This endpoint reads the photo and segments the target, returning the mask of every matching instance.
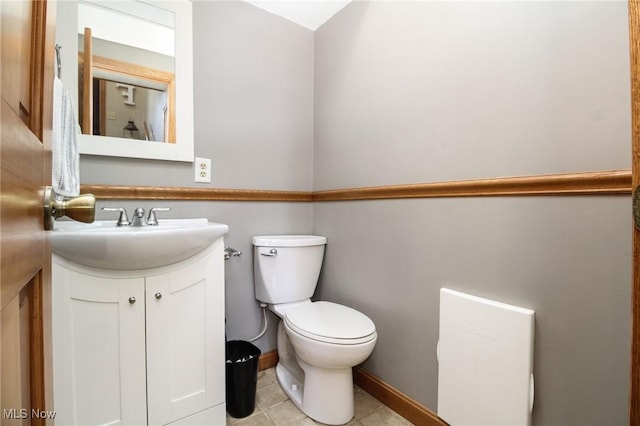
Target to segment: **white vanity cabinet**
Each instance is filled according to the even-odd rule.
[[[54,404],[57,425],[225,425],[224,252],[223,239],[219,238],[215,243],[194,257],[172,265],[140,271],[116,271],[86,267],[53,255],[53,341],[54,363]]]

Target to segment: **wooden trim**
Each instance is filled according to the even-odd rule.
[[[391,386],[374,375],[360,367],[355,367],[353,370],[354,383],[383,403],[387,406],[413,423],[417,425],[430,426],[447,426],[447,423],[440,419],[437,414]]]
[[[82,100],[82,133],[91,135],[93,132],[93,66],[92,43],[92,33],[91,28],[85,27],[84,30],[84,51],[82,55]]]
[[[31,408],[43,411],[48,407],[46,400],[46,390],[45,383],[46,379],[45,362],[45,353],[43,311],[43,285],[41,272],[26,286],[22,290],[21,296],[27,299],[29,315],[28,334],[29,332],[29,343],[30,401]],[[44,425],[46,419],[36,418],[31,418],[31,425]]]
[[[404,185],[343,189],[313,192],[313,201],[336,201],[411,198],[499,196],[563,195],[594,195],[631,194],[631,172],[626,169],[616,171],[594,172],[499,178]]]
[[[93,193],[98,199],[179,200],[223,201],[273,201],[296,202],[369,200],[415,198],[499,196],[566,195],[629,195],[631,191],[631,170],[626,170],[578,173],[459,181],[342,189],[315,192],[264,190],[175,187],[145,187],[85,184],[81,186],[81,193]]]
[[[279,359],[278,355],[277,350],[273,350],[262,354],[259,359],[258,370],[261,371],[270,368],[275,367],[277,364]]]
[[[31,44],[32,48],[31,53],[30,85],[31,89],[31,96],[29,108],[30,113],[29,118],[29,127],[40,140],[43,140],[44,122],[45,83],[44,79],[48,48],[46,41],[47,31],[47,2],[42,1],[38,2],[32,2],[32,7]]]
[[[223,201],[272,201],[305,202],[312,201],[311,193],[302,191],[276,191],[264,190],[230,189],[174,187],[143,187],[100,185],[81,185],[81,193],[93,193],[98,199],[126,199],[149,200],[178,200]]]
[[[632,117],[632,179],[631,188],[637,188],[640,184],[640,3],[636,0],[628,1],[629,13],[630,48]],[[636,229],[632,229],[633,251],[632,304],[632,332],[630,378],[629,413],[630,425],[640,424],[640,232]]]

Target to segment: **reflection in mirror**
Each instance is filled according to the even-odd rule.
[[[84,132],[80,137],[80,153],[84,154],[183,161],[193,162],[193,64],[192,3],[186,0],[161,1],[153,0],[68,0],[59,4],[56,40],[63,48],[63,83],[78,100],[76,107],[79,120],[94,115],[89,122],[82,125]],[[138,139],[124,139],[124,132],[131,119],[138,129]],[[161,101],[152,107],[144,108],[145,91]],[[91,77],[86,79],[88,86],[84,85],[82,74],[73,72],[73,68],[91,71]],[[85,26],[92,29],[91,41],[86,43],[83,36]],[[133,112],[131,103],[136,103],[136,108],[154,110],[146,113]],[[84,98],[89,98],[86,109],[82,111]],[[88,53],[88,57],[78,58],[78,52]],[[84,66],[88,62],[93,62],[93,66]]]
[[[168,133],[167,120],[167,98],[166,91],[101,79],[93,78],[94,89],[93,120],[93,135],[120,137],[158,142],[164,142]],[[142,130],[138,129],[136,122],[143,125]]]
[[[93,126],[92,130],[94,135],[110,136],[161,142],[167,141],[165,133],[168,133],[167,120],[167,100],[166,91],[127,84],[118,82],[94,78],[93,83],[94,88],[93,121]],[[136,122],[144,124],[142,131],[136,126]]]
[[[83,107],[80,112],[80,122],[85,124],[82,129],[84,134],[129,138],[157,142],[175,143],[175,79],[172,73],[92,55],[92,75],[87,77],[83,56],[78,57],[81,79],[91,78],[92,99],[84,95],[82,81],[79,86],[80,102]],[[124,132],[130,121],[142,125],[137,134]],[[89,118],[85,123],[83,119],[84,114],[89,114]]]

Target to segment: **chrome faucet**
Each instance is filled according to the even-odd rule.
[[[146,226],[147,222],[144,217],[145,211],[143,208],[136,208],[134,212],[133,219],[131,223],[131,226],[135,227]]]
[[[118,211],[120,214],[117,224],[118,227],[125,226],[132,226],[136,227],[149,226],[158,226],[158,220],[155,212],[160,211],[170,211],[171,209],[167,207],[154,207],[149,210],[148,218],[144,218],[145,210],[142,208],[137,208],[134,213],[133,220],[129,221],[126,209],[119,207],[103,207],[102,211]]]

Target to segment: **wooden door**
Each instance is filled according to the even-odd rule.
[[[0,395],[1,409],[0,425],[52,423],[51,319],[50,238],[44,228],[42,186],[51,184],[51,149],[52,105],[55,22],[55,4],[45,0],[0,1],[0,93],[1,97],[0,116],[0,335],[1,378]]]
[[[631,73],[632,127],[632,187],[634,191],[634,216],[640,212],[636,207],[636,200],[640,201],[640,59],[640,3],[636,0],[629,0],[630,55]],[[630,425],[640,425],[640,218],[635,218],[636,225],[633,231],[633,255],[632,267],[633,271],[632,296],[632,345],[630,376]]]

